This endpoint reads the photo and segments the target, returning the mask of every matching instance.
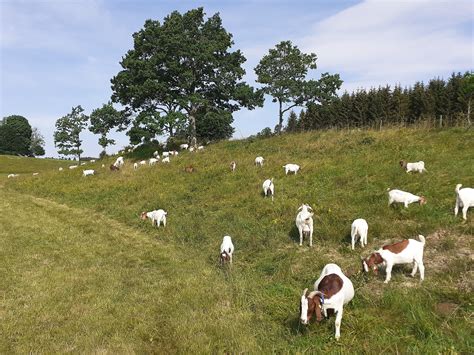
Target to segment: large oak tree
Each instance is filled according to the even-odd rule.
[[[166,129],[166,123],[171,123],[167,116],[178,111],[186,114],[191,133],[191,144],[196,145],[196,120],[201,110],[224,110],[232,112],[244,107],[252,109],[263,104],[263,93],[255,90],[241,80],[245,72],[241,65],[246,61],[240,50],[233,51],[229,50],[233,45],[232,35],[226,31],[222,25],[222,21],[218,13],[206,19],[203,8],[197,8],[182,14],[176,11],[167,16],[162,23],[155,20],[147,20],[142,30],[133,35],[135,47],[127,52],[120,63],[123,69],[112,80],[113,100],[122,104],[129,110],[137,114],[146,112],[147,119],[151,117],[150,113],[157,111],[156,122],[160,128]]]

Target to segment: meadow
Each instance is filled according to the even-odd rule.
[[[208,353],[330,352],[347,354],[360,353],[473,353],[474,345],[472,313],[474,297],[473,258],[474,210],[469,210],[467,222],[453,215],[456,183],[474,187],[474,131],[458,128],[435,130],[402,129],[307,132],[264,139],[228,141],[210,145],[203,152],[182,152],[169,163],[133,170],[131,162],[150,156],[152,148],[125,156],[126,166],[119,173],[100,168],[102,161],[86,165],[99,171],[96,176],[82,178],[82,169],[68,170],[70,162],[0,156],[0,280],[0,352]],[[311,288],[326,263],[336,262],[353,281],[356,295],[344,309],[339,342],[334,339],[334,318],[305,326],[299,324],[299,301],[303,288]],[[378,276],[362,274],[360,259],[385,243],[414,237],[425,235],[425,281],[410,277],[411,266],[393,268],[391,283],[383,285],[384,271]],[[299,239],[294,220],[300,204],[307,203],[315,209],[313,247],[298,245]],[[412,204],[409,208],[387,206],[387,188],[397,188],[426,196],[427,205]],[[365,218],[369,223],[368,248],[350,251],[350,225],[355,218]],[[223,235],[231,235],[236,249],[232,267],[221,267],[217,260]],[[140,212],[160,208],[168,212],[166,228],[157,228],[139,218]],[[412,161],[425,160],[427,174],[406,174],[397,163],[402,159]],[[275,201],[263,197],[262,182],[273,176],[275,185]],[[285,175],[282,165],[292,162],[302,166],[298,175]],[[258,154],[266,158],[263,168],[254,167],[253,161]],[[185,174],[184,167],[192,164],[197,172]],[[235,159],[237,170],[231,174],[228,163]],[[17,179],[6,179],[7,173],[21,173]]]

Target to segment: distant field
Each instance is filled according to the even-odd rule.
[[[1,178],[0,199],[0,251],[0,352],[157,352],[161,353],[220,352],[307,352],[364,353],[473,353],[473,260],[474,210],[469,210],[467,222],[453,216],[456,183],[474,187],[474,131],[462,129],[441,130],[396,129],[380,131],[311,132],[260,140],[230,141],[208,146],[204,152],[179,154],[170,164],[132,170],[133,156],[126,157],[126,167],[116,174],[99,167],[103,163],[87,164],[100,174],[83,179],[81,169],[57,172],[58,166],[68,167],[68,162],[0,156],[0,174],[25,173],[16,179]],[[334,340],[334,318],[306,327],[298,324],[299,298],[304,287],[311,288],[325,263],[337,262],[353,281],[357,294],[344,311],[339,342]],[[360,258],[384,243],[418,235],[426,235],[425,263],[426,278],[423,284],[409,276],[410,267],[395,267],[389,285],[383,284],[384,273],[378,277],[359,274]],[[300,247],[294,221],[300,203],[309,203],[315,210],[314,248]],[[390,187],[425,195],[429,203],[422,207],[414,203],[407,209],[387,206],[386,189]],[[357,218],[365,218],[369,224],[368,248],[350,251],[350,223]],[[219,245],[225,234],[232,236],[236,249],[232,268],[220,268],[217,262]],[[168,210],[168,227],[157,229],[138,219],[139,212],[158,208]],[[427,174],[405,174],[397,164],[400,159],[411,161],[425,160]],[[264,198],[261,188],[264,179],[273,177],[275,182],[275,202]],[[292,162],[303,166],[298,175],[285,176],[282,165]],[[254,167],[253,160],[258,154],[266,158],[263,168]],[[197,172],[187,175],[182,169],[192,163]],[[231,159],[238,163],[235,174],[228,170]],[[41,173],[36,178],[28,175],[36,169]]]

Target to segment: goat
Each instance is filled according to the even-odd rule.
[[[187,144],[181,144],[179,147],[184,150],[188,149],[189,145]]]
[[[102,164],[101,167],[104,168],[105,168],[105,164]]]
[[[156,164],[158,161],[158,159],[154,158],[150,158],[149,161],[149,166],[151,166],[156,165]]]
[[[175,151],[170,151],[169,154],[175,156],[176,156],[180,153],[178,151],[174,150]]]
[[[368,224],[367,223],[365,219],[358,219],[354,220],[351,226],[351,240],[352,250],[354,250],[356,238],[358,235],[360,238],[361,247],[363,247],[367,245]]]
[[[93,175],[95,174],[95,170],[91,169],[87,170],[83,170],[83,175],[84,177]]]
[[[191,165],[186,167],[185,167],[184,171],[188,173],[191,173],[195,171],[195,168]]]
[[[327,319],[327,313],[328,309],[332,309],[336,315],[335,326],[335,337],[337,341],[340,337],[340,329],[343,313],[343,306],[351,301],[354,296],[354,288],[352,282],[344,274],[339,266],[335,264],[327,264],[323,269],[320,276],[314,284],[314,290],[307,295],[308,288],[304,290],[300,302],[300,323],[307,325],[314,313],[318,322],[322,321],[324,315]]]
[[[109,168],[111,172],[112,171],[119,171],[120,169],[119,167],[113,164],[111,164]]]
[[[388,283],[391,278],[391,272],[394,265],[399,264],[414,263],[414,266],[410,276],[414,277],[419,267],[420,281],[424,281],[424,276],[423,253],[426,240],[423,235],[418,235],[419,241],[412,239],[406,239],[400,242],[384,246],[365,259],[362,259],[363,270],[368,273],[371,268],[377,276],[378,272],[378,265],[382,263],[386,265],[386,278],[384,283]]]
[[[190,146],[188,150],[191,152],[192,152],[196,149],[192,146],[191,147]]]
[[[166,157],[162,159],[162,162],[165,163],[170,163],[170,158],[168,157]]]
[[[85,164],[87,163],[83,162],[79,164],[82,166],[87,165]]]
[[[234,246],[233,244],[230,236],[224,236],[223,239],[222,243],[220,247],[220,260],[221,264],[223,264],[227,261],[232,264],[232,257],[234,250]]]
[[[162,156],[165,157],[166,157],[170,156],[170,152],[166,151],[167,152],[162,152]]]
[[[139,165],[144,165],[142,166],[146,165],[147,162],[144,160],[143,160],[139,162]]]
[[[159,152],[157,151],[156,150],[153,154],[154,157],[158,157],[159,159]]]
[[[136,170],[137,170],[139,166],[138,163],[135,162],[133,166],[135,171]]]
[[[63,171],[63,169],[64,168],[60,167],[59,166],[58,171]]]
[[[32,176],[37,176],[40,174],[37,172],[33,173],[32,172]]]
[[[230,164],[230,168],[232,172],[234,172],[236,168],[236,162],[234,161],[233,160]]]
[[[19,176],[19,174],[10,174],[6,177],[9,178],[14,178]]]
[[[294,172],[295,176],[296,175],[300,168],[300,166],[296,164],[287,164],[282,167],[285,169],[285,173],[286,175],[290,172]]]
[[[113,165],[119,168],[123,166],[124,164],[124,160],[122,156],[121,156],[117,158]]]
[[[167,211],[166,213],[163,209],[159,209],[149,212],[142,212],[141,215],[141,219],[145,221],[148,217],[151,221],[153,226],[155,226],[159,227],[162,221],[164,227],[166,227],[166,219]]]
[[[270,194],[273,202],[274,198],[274,186],[273,179],[274,178],[265,180],[262,186],[264,193],[264,194],[266,198],[268,194]]]
[[[71,165],[73,166],[69,166],[69,168],[70,170],[74,169],[78,167],[78,165]]]
[[[389,206],[395,202],[396,203],[403,203],[406,209],[407,207],[408,209],[408,205],[412,203],[417,202],[421,205],[423,205],[427,203],[426,198],[423,196],[417,196],[408,192],[402,191],[403,190],[392,189],[394,190],[387,189],[389,198],[389,202],[388,204]]]
[[[95,163],[96,161],[97,160],[94,159],[90,160],[90,163]]]
[[[259,156],[255,158],[255,165],[258,166],[262,167],[263,166],[264,158],[260,156]]]
[[[463,184],[457,184],[455,189],[456,193],[456,204],[454,209],[454,213],[456,217],[460,206],[462,208],[463,218],[465,220],[467,220],[467,212],[469,208],[470,207],[474,207],[474,189],[472,188],[465,188],[461,189],[462,185]]]
[[[408,163],[404,160],[401,160],[399,163],[402,168],[408,173],[412,171],[422,173],[427,171],[425,168],[424,163],[425,162],[421,161],[413,163]]]
[[[200,145],[202,146],[198,146],[197,148],[198,152],[200,150],[204,150],[204,146]]]
[[[314,213],[312,209],[309,205],[303,204],[298,208],[299,213],[297,214],[295,222],[299,232],[300,240],[299,246],[302,246],[303,239],[303,235],[309,235],[310,243],[310,248],[312,245],[313,225],[313,221],[312,217]]]

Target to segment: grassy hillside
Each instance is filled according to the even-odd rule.
[[[467,223],[453,216],[456,183],[474,186],[474,132],[458,129],[435,131],[402,130],[307,133],[253,141],[232,141],[209,146],[204,152],[179,154],[170,164],[133,170],[130,163],[118,174],[99,167],[101,163],[89,164],[100,172],[97,176],[82,179],[80,170],[59,172],[51,167],[35,178],[26,176],[4,181],[0,234],[6,248],[1,250],[4,295],[1,299],[3,338],[0,351],[65,351],[208,352],[331,351],[345,353],[403,352],[424,353],[449,352],[472,353],[473,245],[474,210],[469,212]],[[304,288],[311,287],[325,263],[336,261],[351,278],[357,291],[354,299],[344,310],[339,343],[334,340],[334,319],[304,327],[298,324],[299,295]],[[425,255],[426,277],[423,285],[409,276],[410,266],[394,268],[391,284],[383,285],[383,278],[359,274],[360,258],[386,242],[419,235],[427,236]],[[294,224],[297,209],[304,202],[315,208],[314,248],[298,246],[298,234]],[[428,205],[387,208],[386,188],[398,188],[427,196]],[[365,218],[369,224],[368,248],[350,251],[350,224],[354,218]],[[236,248],[233,267],[221,269],[217,263],[219,245],[224,235],[231,235]],[[168,227],[157,229],[138,219],[139,212],[158,208],[168,210]],[[428,174],[405,174],[397,164],[401,158],[411,161],[424,160]],[[263,198],[261,183],[273,176],[276,192],[275,201]],[[282,165],[292,162],[302,165],[301,174],[285,176]],[[265,157],[264,168],[256,168],[252,163],[257,154]],[[192,164],[198,169],[194,174],[183,173],[184,166]],[[238,163],[233,175],[227,166],[232,159]]]
[[[44,159],[28,158],[16,156],[8,155],[0,155],[0,181],[7,177],[8,174],[26,174],[30,175],[36,172],[40,173],[45,171],[49,171],[56,170],[60,167],[66,167],[75,163],[68,161],[64,161],[52,159]]]

